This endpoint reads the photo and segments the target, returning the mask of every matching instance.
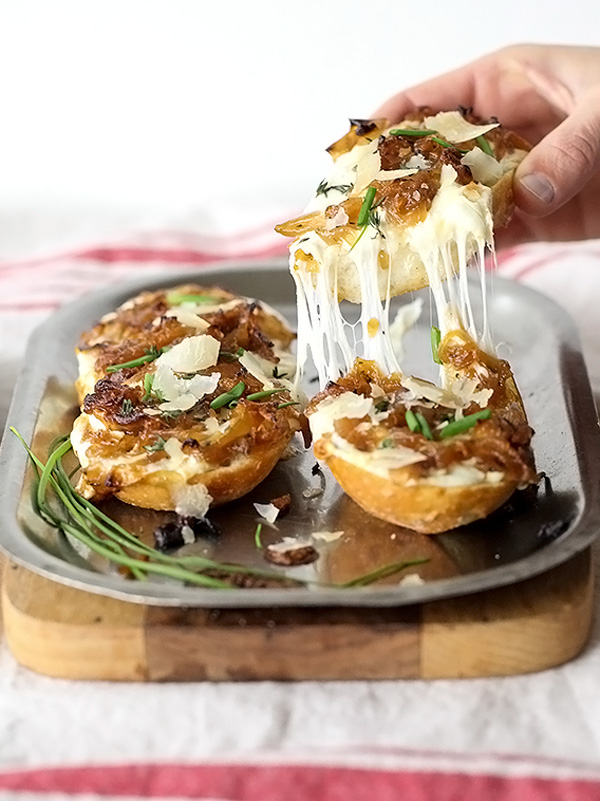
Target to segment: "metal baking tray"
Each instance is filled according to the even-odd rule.
[[[220,561],[238,562],[253,567],[269,567],[253,539],[258,520],[252,502],[265,502],[288,491],[292,497],[292,511],[272,528],[263,525],[263,544],[279,541],[283,536],[303,537],[315,531],[344,531],[337,541],[319,546],[320,558],[311,565],[286,569],[288,576],[339,584],[389,563],[424,557],[430,561],[367,587],[342,589],[330,586],[246,588],[215,590],[156,580],[142,582],[124,578],[112,568],[83,552],[32,514],[30,499],[31,477],[23,447],[7,429],[0,453],[0,548],[14,561],[53,580],[85,590],[139,603],[188,607],[353,606],[399,606],[466,594],[517,582],[554,567],[588,546],[596,536],[599,520],[600,438],[595,407],[575,328],[565,312],[547,298],[523,286],[495,277],[490,309],[495,341],[511,362],[535,433],[534,448],[538,469],[547,475],[536,496],[521,494],[487,519],[436,537],[427,537],[371,518],[344,495],[330,474],[315,475],[313,454],[307,450],[279,464],[269,477],[247,497],[208,513],[221,530],[221,536],[184,547]],[[8,426],[14,426],[44,459],[49,442],[68,431],[77,411],[73,384],[76,374],[74,347],[82,331],[136,292],[191,280],[220,286],[269,302],[295,324],[294,286],[283,262],[228,264],[156,279],[141,279],[92,294],[59,310],[32,335],[8,418]],[[431,362],[429,343],[431,317],[427,299],[421,319],[406,338],[404,369],[420,376]],[[171,514],[140,510],[113,501],[113,513],[134,532],[147,536]],[[401,582],[404,574],[417,573],[425,582]],[[307,393],[317,389],[308,372]]]

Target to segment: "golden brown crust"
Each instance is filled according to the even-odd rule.
[[[183,494],[194,495],[194,485],[203,485],[215,506],[245,495],[267,475],[281,457],[294,433],[301,429],[303,419],[290,382],[282,377],[280,357],[290,357],[287,349],[294,336],[281,317],[268,307],[217,288],[188,284],[167,290],[141,293],[82,335],[79,349],[80,371],[78,390],[82,400],[82,414],[74,423],[71,441],[83,467],[77,491],[96,502],[113,495],[130,504],[155,509],[173,510],[188,503]],[[183,398],[188,390],[184,378],[204,377],[212,387],[182,405],[165,403],[156,379],[160,356],[192,337],[205,336],[217,350],[216,363],[192,374],[172,372],[170,382],[184,384],[177,392]],[[180,313],[174,295],[211,296],[216,302]],[[243,391],[231,402],[212,405],[218,397],[241,385]],[[179,316],[167,316],[174,308]]]
[[[308,416],[319,412],[319,403],[350,393],[372,398],[372,387],[377,386],[382,418],[335,418],[334,431],[337,440],[327,432],[314,443],[314,455],[325,462],[344,491],[362,508],[375,517],[426,534],[436,534],[486,517],[505,502],[518,487],[536,483],[537,477],[530,442],[533,433],[527,422],[521,398],[508,363],[482,352],[463,330],[450,331],[439,345],[438,354],[451,382],[456,379],[471,380],[479,393],[486,392],[488,417],[480,420],[471,428],[447,437],[442,436],[443,428],[455,415],[446,405],[412,399],[405,405],[406,392],[399,375],[383,376],[374,363],[358,360],[348,375],[331,384],[311,401],[307,409]],[[386,476],[377,465],[380,454],[393,452],[394,447],[414,452],[419,460],[405,466],[388,468]],[[408,427],[408,409],[426,421],[430,429],[429,436]],[[464,416],[481,412],[481,407],[473,400],[461,410]]]
[[[470,486],[444,487],[416,483],[411,485],[406,483],[410,470],[402,468],[390,472],[389,479],[384,480],[379,476],[329,453],[326,443],[321,440],[315,447],[315,455],[325,461],[343,490],[360,506],[375,517],[394,523],[424,534],[435,534],[447,531],[485,517],[498,508],[510,497],[518,485],[516,481],[503,481],[499,484],[478,484]]]

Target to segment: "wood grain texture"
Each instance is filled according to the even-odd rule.
[[[364,679],[464,677],[507,675],[536,671],[563,663],[577,655],[587,642],[592,618],[593,574],[589,550],[545,575],[512,586],[475,595],[411,607],[380,609],[351,608],[291,609],[177,609],[139,606],[66,587],[9,564],[5,568],[2,592],[5,635],[10,649],[21,664],[46,675],[77,679],[105,679],[138,681]]]

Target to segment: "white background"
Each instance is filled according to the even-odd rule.
[[[132,228],[175,227],[180,229],[222,232],[273,220],[301,208],[321,178],[327,161],[322,149],[346,130],[348,117],[367,116],[386,97],[407,86],[504,45],[520,41],[598,44],[600,6],[590,0],[504,0],[498,4],[483,0],[372,0],[354,3],[349,0],[220,0],[0,0],[0,258],[48,250],[72,241],[118,235]]]

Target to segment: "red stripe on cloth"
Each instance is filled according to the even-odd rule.
[[[600,797],[600,782],[579,779],[563,780],[423,771],[372,770],[308,765],[267,766],[261,765],[142,765],[60,768],[0,773],[0,791],[76,794],[88,793],[113,798],[128,796],[147,798],[165,797],[194,798],[220,798],[235,801],[380,801],[470,801],[563,801],[585,801]]]
[[[167,248],[114,245],[99,246],[31,260],[0,263],[0,273],[19,271],[62,262],[85,260],[97,260],[109,265],[116,262],[149,263],[164,261],[176,264],[204,264],[211,261],[245,259],[260,259],[285,254],[289,243],[284,239],[266,247],[253,248],[249,245],[239,250],[208,251],[191,248]]]

